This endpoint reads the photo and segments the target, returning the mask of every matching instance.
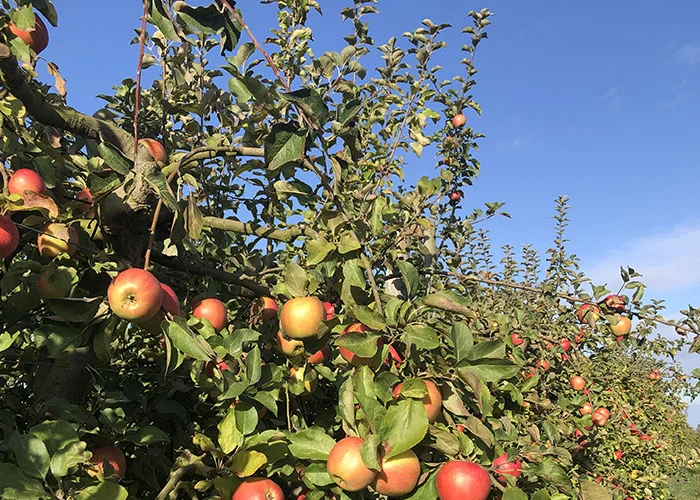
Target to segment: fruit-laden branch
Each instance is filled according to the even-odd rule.
[[[229,219],[225,219],[209,216],[203,218],[203,224],[205,227],[243,234],[252,235],[267,239],[290,243],[300,236],[305,235],[311,237],[317,237],[316,232],[308,228],[304,229],[294,227],[287,229],[275,229],[262,226],[252,223],[248,223]]]
[[[29,114],[34,120],[43,124],[71,132],[81,137],[96,140],[109,142],[115,145],[129,158],[133,158],[133,139],[130,134],[111,123],[84,114],[70,107],[50,103],[28,83],[16,59],[7,45],[0,43],[0,73],[7,89],[13,95],[23,103]]]
[[[549,291],[541,288],[509,282],[485,278],[475,275],[469,275],[453,272],[435,271],[431,271],[430,274],[447,276],[451,276],[463,281],[477,282],[487,284],[494,286],[501,286],[512,289],[528,291],[542,295],[548,295],[563,299],[573,303],[592,303],[591,299],[586,299],[566,294]],[[678,331],[696,334],[700,333],[692,328],[680,324],[671,320],[666,320],[659,316],[651,317],[632,311],[630,312],[637,318],[673,327]],[[461,313],[460,311],[453,312]]]
[[[166,256],[158,252],[153,252],[150,259],[161,265],[170,269],[191,274],[197,274],[209,276],[219,281],[250,290],[256,296],[266,296],[270,294],[270,290],[265,286],[252,280],[244,279],[240,278],[233,274],[224,270],[214,269],[201,264],[191,263],[185,263],[175,257]],[[242,296],[250,296],[249,294],[241,293]]]

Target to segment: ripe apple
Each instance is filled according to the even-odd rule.
[[[508,460],[508,454],[505,453],[493,460],[493,467],[494,471],[497,475],[497,479],[502,482],[506,481],[504,474],[510,475],[517,478],[521,475],[522,469],[522,463],[518,460],[510,462]]]
[[[524,339],[520,337],[518,333],[512,333],[511,336],[512,342],[514,346],[519,346],[524,343]]]
[[[81,214],[89,211],[93,206],[94,200],[92,195],[89,189],[85,188],[77,193],[75,197],[79,202],[76,207],[76,212]]]
[[[571,342],[567,339],[565,339],[560,342],[560,347],[566,352],[568,352],[569,351],[571,347]]]
[[[303,355],[304,351],[304,345],[302,341],[293,339],[287,339],[281,331],[277,331],[276,340],[277,346],[280,352],[288,356],[299,356]]]
[[[38,234],[37,243],[39,252],[42,256],[52,258],[57,256],[64,252],[71,256],[76,252],[79,238],[77,230],[62,223],[48,223],[42,228],[42,232]]]
[[[349,436],[342,439],[335,444],[330,453],[327,460],[327,471],[333,481],[344,490],[349,491],[358,491],[363,489],[370,485],[378,473],[366,467],[361,457],[360,448],[363,442],[362,438]]]
[[[44,269],[37,278],[36,285],[39,296],[45,299],[62,298],[68,296],[72,288],[73,278],[67,268],[57,268],[52,266]]]
[[[369,365],[372,361],[372,357],[362,357],[343,347],[339,347],[340,356],[353,366]],[[341,335],[354,332],[359,333],[366,333],[370,331],[368,327],[361,323],[355,323],[346,327],[341,333]]]
[[[275,300],[270,297],[263,297],[260,299],[261,303],[260,313],[263,320],[270,320],[276,318],[278,310],[278,306]]]
[[[307,360],[309,364],[315,365],[322,364],[330,358],[331,351],[329,346],[325,345],[318,351],[310,356],[309,356]]]
[[[422,400],[428,416],[429,422],[433,423],[441,413],[443,400],[441,392],[434,382],[430,380],[424,380],[427,387],[427,393]],[[400,394],[403,384],[399,383],[393,390],[393,395],[396,400]]]
[[[450,201],[454,203],[456,203],[460,201],[462,195],[461,194],[459,191],[451,191],[448,196]]]
[[[113,470],[113,476],[118,479],[122,478],[125,474],[126,470],[126,457],[120,449],[114,446],[103,446],[92,451],[92,457],[90,462],[94,465],[87,470],[89,475],[96,477],[99,473],[104,474],[104,462],[106,461],[110,465]]]
[[[142,138],[144,139],[139,139],[139,143],[143,145],[148,149],[149,153],[154,160],[161,163],[166,163],[167,155],[164,147],[161,142],[151,138]]]
[[[550,370],[551,366],[549,362],[546,360],[540,360],[537,364],[536,366],[546,372]]]
[[[227,312],[226,307],[222,301],[216,298],[197,298],[193,301],[192,308],[192,315],[195,317],[208,320],[216,331],[220,331],[227,325]]]
[[[326,314],[325,315],[325,320],[329,320],[333,318],[335,315],[335,305],[327,301],[323,302]]]
[[[41,52],[48,46],[49,40],[49,36],[47,28],[43,21],[39,16],[35,14],[35,23],[33,27],[28,30],[20,30],[14,23],[10,22],[8,27],[13,34],[18,37],[37,54]]]
[[[575,376],[571,378],[570,382],[571,386],[574,390],[579,391],[583,389],[586,386],[586,382],[584,378],[580,376]]]
[[[616,312],[621,312],[625,310],[626,304],[626,300],[624,296],[618,295],[607,295],[603,300],[606,306],[607,306],[611,309]]]
[[[589,402],[585,402],[581,408],[580,407],[579,412],[583,415],[587,415],[593,413],[594,410],[592,404]]]
[[[231,500],[284,500],[284,494],[280,486],[270,479],[259,477],[250,477],[243,480],[234,493]]]
[[[604,408],[599,408],[593,412],[592,417],[593,424],[599,427],[605,426],[609,417],[609,411]]]
[[[465,125],[466,121],[466,118],[464,114],[460,113],[459,113],[455,115],[454,115],[451,121],[453,126],[456,128],[460,128]]]
[[[456,430],[461,433],[464,433],[466,429],[466,427],[462,424],[457,424],[456,426]]]
[[[600,309],[597,305],[591,304],[584,304],[579,307],[577,314],[578,321],[581,323],[595,323],[599,319],[600,315]]]
[[[451,460],[447,462],[441,467],[436,476],[436,482],[437,490],[440,500],[485,500],[489,495],[491,487],[491,481],[489,473],[479,465],[472,462]]]
[[[14,222],[8,217],[0,214],[0,259],[4,259],[13,253],[16,249],[19,243],[19,232]]]
[[[623,452],[620,450],[616,450],[614,453],[615,459],[617,460],[621,460],[622,456],[623,456]]]
[[[146,330],[153,333],[160,333],[161,331],[160,325],[166,318],[166,313],[174,317],[179,316],[181,312],[179,300],[176,294],[172,288],[165,284],[161,283],[162,299],[161,309],[153,316],[146,320],[138,321],[139,325]]]
[[[322,302],[317,297],[298,297],[287,301],[282,307],[279,317],[280,325],[282,330],[288,337],[296,339],[303,339],[316,336],[318,330],[322,322],[326,316],[326,310]]]
[[[381,469],[372,484],[373,489],[379,493],[390,497],[403,496],[411,492],[417,485],[421,472],[420,463],[415,453],[410,449],[404,452],[388,459],[383,458],[381,462]]]
[[[161,283],[149,272],[142,269],[132,268],[121,272],[114,278],[108,288],[107,294],[109,305],[114,314],[120,318],[135,322],[151,319],[159,310],[163,302]]]
[[[45,194],[46,190],[45,184],[41,176],[36,172],[27,168],[23,168],[16,171],[11,177],[8,183],[8,190],[10,194],[16,194],[22,196],[26,190],[39,194]]]
[[[616,315],[617,322],[610,325],[611,331],[617,336],[624,336],[629,334],[631,330],[631,319],[625,316],[620,316]]]

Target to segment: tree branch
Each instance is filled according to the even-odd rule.
[[[292,227],[288,229],[275,229],[262,226],[252,223],[247,223],[230,219],[225,219],[209,216],[203,217],[203,225],[206,227],[237,233],[257,236],[268,239],[289,243],[293,241],[298,237],[302,235],[313,237],[317,236],[316,232],[309,229],[303,229],[296,227]]]
[[[166,256],[158,252],[151,253],[151,260],[167,268],[191,274],[198,274],[208,276],[214,278],[219,281],[250,290],[256,296],[266,296],[270,294],[270,290],[266,286],[249,279],[240,278],[232,273],[218,269],[213,269],[202,264],[190,263],[185,263],[175,257]]]

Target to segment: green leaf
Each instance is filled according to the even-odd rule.
[[[172,193],[169,188],[165,174],[159,170],[152,170],[145,179],[149,185],[155,192],[167,207],[174,213],[178,213],[178,205]]]
[[[455,356],[458,364],[469,357],[474,345],[472,330],[464,323],[460,322],[453,323],[451,334],[452,339],[455,349]]]
[[[422,300],[426,305],[437,308],[442,310],[459,314],[469,317],[473,317],[475,313],[467,306],[471,305],[471,300],[468,299],[450,291],[442,291],[437,293],[428,295]]]
[[[285,283],[289,291],[293,297],[302,297],[306,296],[306,292],[309,281],[308,275],[304,269],[293,261],[290,261],[286,266],[282,274]]]
[[[503,493],[502,500],[528,500],[528,497],[521,489],[513,487],[508,487]]]
[[[320,95],[316,90],[309,88],[305,88],[286,93],[282,93],[281,97],[286,100],[295,103],[312,122],[317,127],[322,127],[328,122],[329,116],[329,111],[327,106]]]
[[[367,285],[366,279],[359,264],[357,258],[344,262],[343,267],[344,284],[354,286],[364,290],[366,289]]]
[[[264,140],[265,160],[266,164],[269,169],[274,171],[290,163],[299,161],[304,153],[306,140],[307,132],[301,130],[293,124],[288,124],[278,123],[273,126],[269,134]]]
[[[321,427],[312,427],[308,429],[288,434],[289,446],[289,450],[296,459],[305,460],[327,460],[331,450],[336,444],[333,438],[327,434]]]
[[[58,420],[54,421],[46,421],[36,425],[30,429],[30,433],[42,441],[46,447],[49,454],[52,455],[62,448],[69,444],[80,440],[78,435],[71,425],[67,422],[63,420]]]
[[[339,337],[336,341],[336,345],[347,349],[361,357],[369,358],[374,356],[378,349],[378,341],[379,337],[375,335],[357,332],[350,332]]]
[[[37,347],[45,347],[50,358],[54,359],[64,352],[73,350],[79,346],[81,342],[82,336],[81,332],[68,326],[52,324],[47,324],[42,326],[34,332],[34,336]]]
[[[475,344],[469,355],[469,360],[498,359],[504,359],[506,354],[505,351],[505,344],[499,340],[494,340],[492,341],[485,341]]]
[[[304,471],[304,479],[321,488],[335,484],[329,474],[328,474],[325,462],[323,463],[312,463],[307,466]]]
[[[122,175],[127,175],[130,171],[134,163],[126,157],[120,150],[110,143],[102,142],[98,144],[97,150],[99,155],[103,158],[105,165],[118,173]]]
[[[218,425],[219,434],[218,441],[220,448],[225,454],[229,454],[243,443],[244,436],[239,431],[236,424],[236,415],[234,409],[229,409],[225,417]]]
[[[436,484],[436,474],[434,473],[427,478],[424,483],[419,486],[416,490],[404,498],[404,500],[435,500],[438,498],[438,494]]]
[[[531,500],[551,500],[548,491],[544,489],[543,489],[536,492],[531,496]]]
[[[369,222],[371,231],[373,236],[379,236],[384,230],[384,224],[383,220],[384,212],[387,206],[387,202],[385,198],[379,195],[372,203]]]
[[[32,434],[27,434],[23,435],[15,433],[8,439],[8,444],[15,456],[16,462],[24,472],[32,477],[39,479],[43,479],[49,470],[50,464],[50,456],[44,443],[36,436]]]
[[[386,322],[383,316],[369,307],[360,305],[353,308],[352,311],[357,320],[372,330],[377,331],[384,330],[386,326]]]
[[[379,430],[386,452],[386,458],[390,458],[410,449],[422,441],[428,430],[429,424],[426,409],[422,402],[411,399],[402,399],[395,405],[390,406],[385,415]]]
[[[402,278],[407,290],[408,296],[411,297],[415,294],[419,285],[419,275],[417,270],[410,262],[398,260],[396,263],[400,271]]]
[[[306,265],[313,266],[323,262],[326,257],[335,250],[335,245],[326,241],[323,237],[320,238],[307,240],[305,244],[306,248]]]
[[[178,5],[175,12],[179,20],[188,26],[190,30],[207,34],[222,34],[222,53],[225,51],[232,51],[237,44],[241,34],[239,25],[233,20],[228,12],[224,13],[220,12],[216,5],[213,4],[206,7],[193,7],[183,3]]]
[[[54,478],[59,478],[67,476],[73,468],[81,464],[89,464],[91,453],[86,449],[88,444],[83,441],[74,441],[68,443],[51,456],[50,469]]]
[[[374,383],[374,375],[371,369],[364,365],[357,368],[353,376],[354,390],[355,397],[360,406],[375,427],[380,424],[386,412],[384,406],[378,401]]]
[[[246,373],[247,379],[250,385],[254,385],[260,380],[262,372],[261,355],[260,350],[258,345],[255,345],[252,350],[248,352],[245,362],[246,366]]]
[[[612,497],[606,488],[599,484],[593,481],[585,480],[580,481],[580,490],[581,500],[611,500]]]
[[[338,248],[338,252],[343,255],[360,249],[361,245],[355,234],[350,232],[346,232],[341,235],[341,237]]]
[[[76,496],[76,500],[126,500],[129,496],[128,491],[120,485],[111,481],[105,481],[96,485],[88,487],[78,492]]]
[[[13,464],[7,463],[0,463],[0,498],[10,500],[46,500],[54,498],[54,496],[45,491],[41,482],[33,478],[27,477],[22,470]]]
[[[165,37],[172,41],[181,41],[181,36],[179,28],[175,25],[168,9],[164,7],[162,0],[151,0],[149,8],[150,21],[161,31]]]
[[[372,434],[363,440],[363,442],[360,448],[361,456],[364,465],[369,468],[377,471],[381,471],[381,462],[379,456],[379,447],[381,443],[380,435]]]
[[[545,481],[550,483],[565,491],[569,491],[571,488],[571,483],[568,472],[559,465],[551,457],[546,457],[542,463],[538,464],[532,464],[528,469],[529,473],[535,474]],[[591,497],[591,499],[595,500],[595,497]],[[608,496],[605,500],[610,500]]]
[[[50,310],[56,315],[69,322],[82,323],[86,323],[94,319],[103,301],[103,297],[95,297],[91,298],[58,298],[46,299],[45,301]]]
[[[508,360],[502,360],[496,359],[492,360],[486,359],[473,362],[470,362],[468,366],[460,368],[457,370],[460,375],[464,372],[470,372],[476,374],[484,383],[494,383],[504,379],[510,378],[516,375],[520,371],[520,367]]]
[[[261,452],[253,450],[239,450],[233,457],[231,465],[231,469],[237,476],[242,478],[251,476],[267,463],[267,458],[265,454]]]
[[[216,357],[214,352],[204,339],[193,332],[189,327],[186,320],[175,316],[174,320],[167,323],[166,333],[171,340],[174,346],[179,350],[195,359],[203,361],[208,361]],[[201,340],[196,339],[199,337]]]
[[[0,352],[6,350],[11,347],[17,337],[19,336],[20,332],[15,332],[12,336],[9,332],[4,332],[0,334]]]
[[[465,424],[466,429],[473,435],[479,438],[488,448],[492,448],[493,444],[493,435],[489,429],[477,418],[473,416],[469,416]]]
[[[425,325],[410,325],[405,328],[402,339],[405,344],[414,346],[419,349],[429,350],[437,348],[440,345],[438,336],[434,329]]]
[[[138,446],[148,446],[157,443],[166,443],[170,441],[169,435],[157,427],[148,424],[147,426],[139,427],[135,429],[131,429],[125,433],[125,438],[129,441]]]

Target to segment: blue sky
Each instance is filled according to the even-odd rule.
[[[469,116],[472,126],[486,135],[478,154],[483,170],[473,189],[467,191],[465,205],[472,207],[487,201],[504,201],[513,218],[494,221],[488,225],[495,244],[534,244],[542,254],[552,240],[553,200],[562,194],[571,197],[570,249],[580,257],[584,269],[597,283],[608,282],[613,289],[619,282],[619,265],[630,266],[645,275],[649,297],[665,298],[670,314],[690,305],[700,306],[700,139],[700,31],[700,3],[692,0],[668,2],[641,0],[630,2],[501,1],[493,5],[447,0],[432,2],[383,0],[379,2],[380,15],[372,18],[371,32],[377,43],[418,27],[423,18],[454,24],[446,39],[456,61],[468,10],[489,6],[494,13],[488,39],[478,48],[476,97],[484,109],[484,117]],[[121,79],[135,76],[136,46],[130,46],[142,9],[140,2],[93,0],[89,2],[58,2],[61,29],[50,29],[51,45],[42,55],[58,64],[68,83],[70,105],[90,113],[102,104],[93,96],[109,92]],[[342,49],[347,26],[341,25],[337,10],[348,2],[323,1],[324,17],[311,16],[318,51]],[[277,7],[242,1],[244,15],[259,39],[265,39],[267,26],[275,19]],[[408,172],[416,177],[432,171],[433,159],[412,163]],[[700,367],[700,355],[680,357],[689,369]],[[700,401],[691,407],[690,422],[700,425]],[[460,68],[449,68],[446,58],[446,77],[456,74]]]

